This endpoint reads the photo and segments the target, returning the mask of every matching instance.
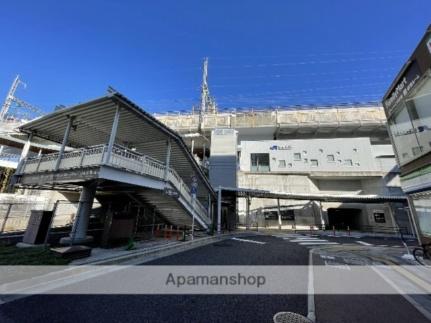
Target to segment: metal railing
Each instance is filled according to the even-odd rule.
[[[71,151],[63,154],[56,170],[57,162],[59,157],[59,153],[55,153],[34,157],[30,157],[23,161],[17,172],[18,175],[37,173],[49,171],[74,169],[94,166],[107,165],[127,171],[136,173],[141,175],[150,176],[162,180],[166,180],[170,182],[184,199],[207,223],[211,222],[207,215],[207,210],[197,199],[193,198],[189,188],[173,168],[168,168],[167,177],[165,179],[166,168],[165,164],[160,161],[149,156],[138,153],[120,145],[115,144],[113,148],[108,161],[103,161],[108,150],[108,145],[98,145]]]
[[[0,153],[0,160],[4,161],[13,162],[18,162],[20,158],[20,156],[19,154],[5,153]]]

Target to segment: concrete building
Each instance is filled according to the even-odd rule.
[[[420,243],[426,245],[431,243],[431,148],[431,53],[431,26],[429,26],[417,47],[396,77],[383,98],[383,102],[388,120],[390,135],[401,172],[401,187],[409,197],[409,201],[414,214],[412,218],[415,223]]]
[[[241,111],[232,111],[207,114],[199,117],[193,114],[157,115],[158,119],[182,134],[194,155],[200,158],[210,156],[209,173],[216,173],[216,189],[222,177],[232,182],[233,175],[223,176],[222,172],[228,166],[219,167],[212,155],[214,150],[220,151],[219,141],[213,141],[214,128],[221,132],[225,129],[235,130],[237,141],[237,157],[231,168],[236,167],[236,186],[240,189],[262,190],[269,192],[318,195],[377,196],[381,197],[404,196],[400,187],[399,172],[387,132],[384,112],[380,106],[360,105],[331,107],[299,107]],[[239,224],[267,226],[278,226],[278,212],[281,213],[282,226],[288,228],[295,226],[321,226],[364,230],[386,228],[390,231],[400,227],[409,232],[413,231],[406,212],[406,205],[401,198],[399,202],[389,201],[375,202],[371,203],[320,202],[313,200],[281,199],[277,204],[277,199],[255,198],[248,199],[240,197],[236,199],[237,207],[235,216]],[[249,218],[247,218],[247,201],[249,201]]]

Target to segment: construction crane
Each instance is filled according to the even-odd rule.
[[[19,75],[17,75],[14,80],[10,89],[9,90],[4,103],[0,111],[0,121],[6,120],[9,114],[10,109],[15,105],[18,107],[21,107],[31,112],[36,116],[43,114],[41,109],[15,96],[17,90],[19,85],[22,85],[25,89],[27,85],[21,80]]]

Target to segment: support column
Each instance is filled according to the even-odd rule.
[[[282,228],[282,220],[281,215],[280,204],[280,200],[278,197],[277,202],[277,206],[278,218],[278,222],[279,230],[283,229]]]
[[[250,214],[250,198],[251,197],[247,196],[246,201],[246,230],[250,229],[249,228]]]
[[[193,156],[194,148],[194,139],[192,139],[191,144],[191,153]]]
[[[80,195],[78,208],[74,223],[69,237],[63,238],[60,241],[61,244],[70,244],[68,245],[87,243],[92,241],[94,237],[87,236],[87,232],[90,214],[92,209],[93,201],[95,196],[97,185],[96,183],[90,183],[92,184],[83,187]]]
[[[207,214],[208,218],[212,219],[211,218],[211,210],[212,212],[211,208],[212,204],[211,198],[211,194],[208,194],[208,199]]]
[[[24,160],[27,156],[31,145],[31,141],[33,136],[33,133],[29,133],[31,134],[28,134],[27,140],[24,146],[23,147],[19,161],[19,163]]]
[[[65,148],[67,144],[70,133],[71,127],[72,129],[74,117],[68,116],[68,121],[63,138],[63,139],[58,156],[54,170],[56,171],[59,169],[62,157],[64,153]]]
[[[421,234],[419,230],[416,211],[414,205],[413,200],[411,196],[407,195],[408,206],[410,210],[409,214],[410,213],[412,221],[415,231],[419,246],[420,245],[422,245],[422,239]]]
[[[222,203],[222,191],[220,186],[219,185],[218,191],[217,208],[217,234],[220,234],[221,232],[221,217],[222,209],[221,211]]]
[[[166,181],[168,180],[168,176],[170,164],[171,152],[171,140],[169,137],[167,140],[167,145],[166,149],[167,149],[165,162],[165,166],[164,179]]]
[[[104,164],[108,164],[110,160],[112,152],[113,147],[115,143],[116,134],[117,132],[120,115],[120,107],[121,106],[117,105],[113,122],[111,130],[110,136],[106,153],[105,153],[103,162]]]
[[[323,230],[327,229],[326,228],[325,219],[324,221],[323,212],[322,203],[323,202],[319,201],[319,212],[321,221],[322,229]]]

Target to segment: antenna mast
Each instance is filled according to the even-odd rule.
[[[201,92],[201,100],[200,113],[201,115],[207,113],[216,113],[217,109],[216,104],[214,100],[210,95],[209,89],[208,86],[208,57],[204,58],[203,71],[202,81]]]

